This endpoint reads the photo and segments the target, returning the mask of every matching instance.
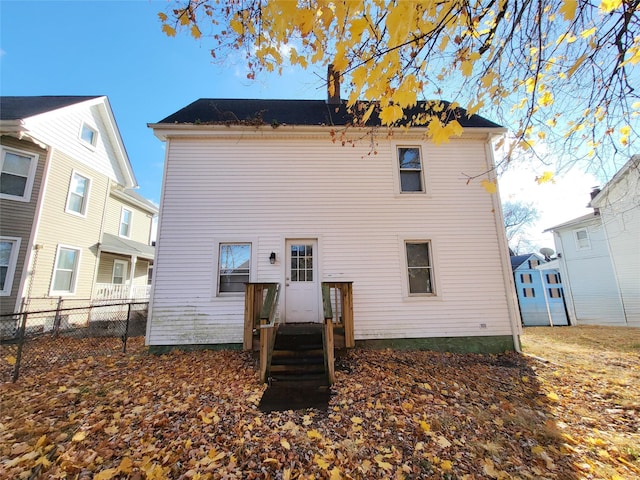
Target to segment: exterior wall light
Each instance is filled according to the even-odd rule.
[[[276,260],[276,253],[272,251],[269,257],[270,264],[275,264]]]

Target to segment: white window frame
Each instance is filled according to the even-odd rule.
[[[114,259],[113,263],[111,283],[115,285],[116,283],[115,281],[116,265],[123,265],[123,270],[122,283],[116,285],[126,285],[128,281],[129,267],[129,262],[124,260]]]
[[[0,198],[5,199],[26,202],[30,202],[38,161],[39,155],[31,152],[24,151],[17,149],[3,146],[1,146],[0,161],[0,174],[4,168],[5,157],[6,153],[12,153],[24,157],[30,157],[30,163],[29,170],[25,186],[22,196],[0,193]]]
[[[435,253],[434,240],[428,238],[412,237],[410,238],[403,238],[400,242],[400,253],[402,260],[401,264],[403,269],[402,273],[403,283],[403,292],[405,297],[413,299],[416,298],[438,298],[438,289],[439,281],[437,277],[437,272],[434,260],[436,256]],[[407,244],[412,244],[414,243],[426,243],[429,247],[429,267],[431,283],[431,292],[419,293],[413,293],[410,291],[409,272],[409,268],[407,254]]]
[[[120,221],[118,227],[118,235],[123,238],[131,238],[133,219],[133,210],[124,207],[123,206],[121,210]],[[124,223],[125,212],[129,212],[129,221],[126,235],[122,235],[122,227]]]
[[[59,244],[56,250],[56,254],[53,266],[53,272],[50,289],[50,295],[75,295],[77,287],[82,254],[82,249],[79,247],[68,245]],[[74,268],[72,271],[71,290],[54,290],[56,277],[58,269],[58,264],[60,253],[62,249],[67,250],[73,250],[77,252]]]
[[[249,245],[250,249],[249,268],[249,282],[255,281],[254,276],[256,271],[257,243],[254,239],[250,240],[236,239],[221,239],[213,243],[215,246],[214,263],[215,271],[215,297],[233,297],[244,296],[244,291],[240,292],[220,292],[220,249],[221,245],[233,244],[236,245]]]
[[[588,228],[584,227],[586,228],[581,228],[573,231],[573,234],[576,247],[576,250],[580,251],[587,250],[591,250],[591,242],[589,233]],[[580,232],[584,232],[586,236],[585,241],[586,239],[586,245],[581,245],[581,241],[578,237]]]
[[[411,145],[399,144],[395,145],[394,168],[396,179],[396,183],[399,194],[404,195],[424,195],[427,191],[427,186],[425,172],[425,163],[421,145]],[[400,168],[400,149],[414,149],[418,149],[420,164],[419,176],[421,185],[421,190],[410,191],[404,191],[402,188],[402,177],[401,173],[404,170]],[[404,169],[406,171],[418,171],[414,169]]]
[[[0,242],[8,242],[13,244],[11,250],[7,267],[7,273],[5,277],[5,282],[4,287],[0,291],[0,296],[7,296],[11,295],[14,277],[21,243],[21,238],[15,237],[0,236]]]
[[[95,149],[97,144],[98,138],[99,133],[97,128],[87,122],[83,121],[79,130],[78,135],[79,138],[84,145],[90,147],[91,149]],[[92,140],[93,141],[89,142],[83,138],[83,133],[85,128],[93,132]]]
[[[88,206],[90,191],[91,190],[92,178],[77,171],[73,169],[71,176],[69,184],[67,200],[66,205],[65,212],[70,214],[82,217],[86,217]],[[87,180],[87,186],[83,198],[82,211],[80,212],[70,209],[70,205],[71,197],[73,193],[72,188],[73,183],[76,176],[81,177]]]

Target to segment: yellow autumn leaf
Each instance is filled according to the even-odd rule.
[[[558,11],[563,15],[566,20],[570,21],[574,19],[575,17],[577,6],[577,0],[564,0],[562,5]]]
[[[307,434],[308,438],[313,439],[322,439],[322,436],[317,430],[313,429],[308,431],[307,430]]]
[[[631,127],[628,125],[624,125],[626,126],[621,127],[619,131],[623,136],[627,136],[629,135],[631,131]]]
[[[623,0],[602,0],[601,2],[600,9],[605,13],[609,13],[621,7]]]
[[[550,182],[555,183],[554,177],[554,173],[549,171],[544,171],[542,175],[539,176],[535,179],[538,184],[541,184]]]
[[[289,468],[285,468],[283,471],[283,480],[291,480],[291,469]]]
[[[559,402],[559,397],[555,392],[551,392],[546,395],[549,400],[557,402],[558,400]]]
[[[118,472],[116,468],[110,468],[100,472],[93,476],[93,480],[109,480],[113,478]]]
[[[291,447],[289,442],[285,439],[281,439],[280,442],[281,446],[287,450],[290,450]]]
[[[596,31],[597,30],[596,27],[592,27],[594,28],[583,30],[580,34],[580,36],[585,39],[593,35]]]
[[[57,390],[57,392],[65,392],[67,389],[67,387],[65,386],[60,386]]]
[[[314,462],[321,468],[325,470],[328,470],[330,463],[320,456],[316,454],[314,458]]]
[[[426,421],[422,420],[421,422],[420,420],[420,425],[423,431],[426,432],[430,432],[431,430],[431,426]]]
[[[441,462],[440,467],[446,472],[447,472],[451,471],[453,466],[452,462],[448,460],[445,460]]]
[[[497,191],[497,184],[495,180],[493,181],[488,180],[484,179],[480,183],[487,193],[492,194],[496,193]]]
[[[531,448],[531,452],[535,455],[539,455],[543,453],[544,453],[544,449],[542,446],[538,445],[535,446]]]
[[[361,424],[363,423],[363,419],[360,417],[355,416],[351,417],[351,422],[355,424]]]
[[[374,459],[379,467],[387,471],[392,470],[393,466],[389,463],[384,461],[382,455],[379,454],[374,457]]]
[[[383,108],[382,109],[379,115],[382,125],[390,125],[398,120],[402,119],[404,113],[401,107],[397,105],[390,105]]]
[[[162,12],[159,12],[157,15],[161,22],[166,22],[167,18],[168,18],[166,14]]]
[[[133,468],[133,463],[130,457],[124,457],[120,463],[118,467],[118,472],[127,474],[131,473]]]
[[[201,37],[201,33],[197,25],[193,25],[190,30],[191,34],[194,39],[198,39]]]
[[[86,436],[86,433],[83,431],[79,431],[72,437],[72,441],[77,442],[79,442],[85,440]]]
[[[438,445],[442,448],[447,448],[451,446],[451,443],[443,436],[439,436],[437,439],[437,441]]]
[[[554,103],[554,99],[553,95],[549,90],[545,90],[543,94],[539,97],[538,102],[541,105],[545,107],[552,105]]]
[[[5,358],[6,362],[10,365],[15,365],[17,361],[16,357],[10,355],[6,357]]]
[[[468,60],[467,61],[463,61],[460,68],[463,75],[463,76],[468,77],[472,75],[473,69],[473,62],[472,62]]]
[[[171,26],[167,24],[163,24],[162,29],[162,30],[167,36],[174,37],[176,36],[176,30]]]
[[[340,470],[336,467],[334,467],[331,471],[330,476],[330,480],[341,480],[342,478],[342,476]]]
[[[120,429],[116,426],[112,426],[104,428],[104,432],[109,435],[115,435],[119,430]]]

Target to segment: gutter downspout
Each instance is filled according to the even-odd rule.
[[[568,289],[570,301],[570,307],[567,313],[569,317],[573,314],[573,318],[569,318],[569,321],[571,321],[572,325],[578,325],[577,312],[575,305],[570,275],[567,262],[565,260],[565,252],[562,236],[559,231],[553,231],[554,237],[554,244],[556,236],[560,246],[559,264],[562,277],[563,289],[565,284]]]
[[[499,190],[495,173],[495,162],[493,152],[492,136],[490,134],[485,145],[486,159],[489,174],[489,179],[496,182],[497,189],[495,194],[491,194],[494,213],[493,215],[498,239],[503,277],[507,304],[510,320],[510,325],[513,341],[514,348],[516,352],[521,354],[519,335],[521,334],[521,317],[517,306],[516,291],[513,275],[510,264],[509,257],[509,250],[504,227],[504,222],[500,200]]]

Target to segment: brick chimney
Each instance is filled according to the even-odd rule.
[[[329,64],[327,71],[327,103],[331,105],[338,105],[341,103],[340,92],[340,73],[334,70],[333,64]]]

